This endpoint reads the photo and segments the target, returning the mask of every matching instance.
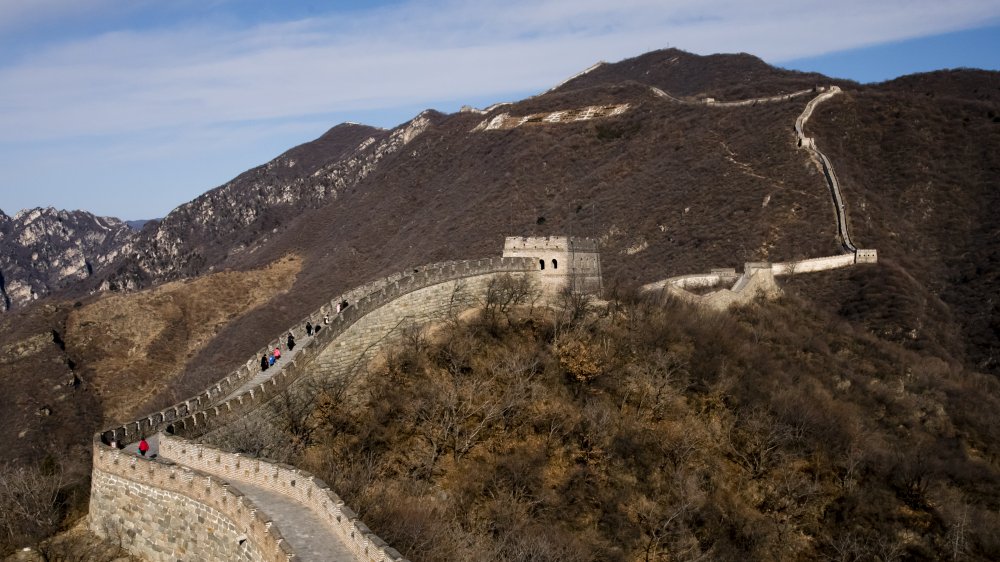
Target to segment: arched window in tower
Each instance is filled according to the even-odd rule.
[[[552,267],[553,269],[557,269],[558,268],[558,264],[556,259],[552,259]]]
[[[543,270],[545,269],[545,263],[544,259],[540,259],[539,261],[540,265],[540,269]]]

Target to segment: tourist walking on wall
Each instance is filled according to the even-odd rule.
[[[268,369],[269,365],[269,361],[267,355],[263,355],[261,359],[261,369],[262,371],[266,371]]]
[[[329,323],[329,316],[328,314],[324,314],[323,320],[323,324],[326,325],[330,324]]]
[[[273,353],[275,361],[279,360],[281,356],[281,352],[279,347],[276,347]]]
[[[143,436],[139,443],[138,448],[140,455],[145,457],[149,449],[149,445]]]
[[[269,354],[268,360],[269,366],[274,365],[276,360],[274,353],[273,352]]]
[[[295,340],[294,336],[292,332],[289,332],[289,333],[287,337],[287,348],[291,351],[294,349],[295,345]]]
[[[312,336],[313,334],[313,326],[310,321],[307,321],[306,326],[306,330],[307,336]]]

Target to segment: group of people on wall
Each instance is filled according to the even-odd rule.
[[[260,360],[261,372],[265,371],[275,364],[280,359],[282,354],[279,343],[273,350],[263,355]],[[307,337],[311,337],[319,333],[322,328],[330,324],[330,317],[327,313],[323,315],[322,324],[312,324],[311,320],[307,321],[305,325],[305,330]],[[289,353],[296,347],[295,334],[290,330],[286,338],[286,346]],[[350,305],[345,299],[337,304],[336,309],[337,315],[344,310]]]

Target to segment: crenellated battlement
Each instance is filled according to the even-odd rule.
[[[422,325],[481,304],[487,286],[499,275],[526,276],[549,293],[568,286],[576,290],[600,290],[600,267],[595,241],[565,237],[507,238],[503,257],[444,262],[405,270],[338,295],[271,341],[256,354],[203,392],[161,411],[106,430],[95,436],[90,527],[101,535],[107,522],[126,528],[131,538],[126,547],[149,560],[174,560],[186,553],[222,560],[285,561],[295,558],[294,550],[266,517],[233,486],[243,482],[285,494],[324,519],[329,530],[360,560],[399,561],[402,557],[367,529],[325,484],[298,470],[256,459],[248,459],[188,441],[240,419],[285,391],[297,381],[309,377],[326,377],[349,371],[373,355],[405,327]],[[258,365],[260,355],[276,347],[286,350],[284,335],[291,331],[300,341],[290,358],[261,374]],[[125,446],[156,433],[160,444],[160,459],[136,457],[109,445]],[[309,338],[302,332],[307,320],[324,328]],[[543,273],[539,260],[557,260]],[[207,531],[197,525],[206,519],[213,522]]]

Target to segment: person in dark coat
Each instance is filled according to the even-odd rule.
[[[295,339],[293,333],[289,332],[288,336],[287,337],[287,347],[289,351],[293,350],[295,346]]]
[[[313,334],[313,326],[310,321],[307,321],[306,326],[306,330],[307,336],[312,336]]]
[[[269,361],[267,355],[263,355],[261,359],[261,369],[262,371],[266,371],[268,369],[269,365]]]

